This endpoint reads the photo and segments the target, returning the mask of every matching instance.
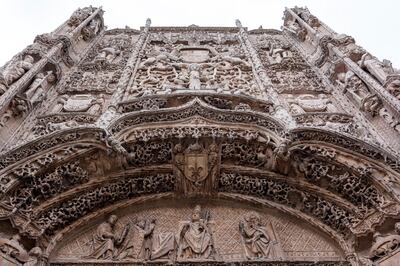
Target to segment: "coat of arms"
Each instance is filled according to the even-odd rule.
[[[189,145],[185,150],[181,143],[174,146],[174,168],[176,176],[180,179],[178,182],[179,183],[178,190],[185,193],[200,192],[211,192],[212,184],[215,179],[215,176],[217,172],[218,160],[218,153],[219,147],[215,144],[210,144],[207,149],[197,142],[196,143]]]

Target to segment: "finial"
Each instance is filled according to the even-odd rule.
[[[236,26],[240,28],[242,27],[242,25],[239,19],[236,19],[235,23],[236,21]]]
[[[147,18],[146,23],[145,27],[146,25],[146,27],[150,27],[151,23],[151,19],[149,18]]]

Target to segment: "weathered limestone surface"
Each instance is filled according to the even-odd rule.
[[[0,265],[7,265],[283,265],[395,265],[399,264],[400,238],[400,72],[387,60],[381,61],[356,44],[352,37],[336,33],[305,8],[286,8],[282,30],[266,29],[249,30],[237,19],[235,27],[152,27],[149,18],[141,29],[105,29],[102,9],[89,6],[76,10],[69,19],[53,32],[38,35],[32,44],[11,59],[0,71]]]

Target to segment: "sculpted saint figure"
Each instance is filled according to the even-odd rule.
[[[192,214],[191,221],[185,223],[179,232],[180,232],[179,236],[178,259],[213,259],[213,244],[212,237],[208,223],[208,219],[201,219],[201,208],[198,204],[194,210]]]
[[[28,101],[29,100],[31,103],[33,105],[40,102],[44,100],[46,92],[46,90],[49,86],[49,83],[53,83],[54,82],[56,78],[54,74],[53,75],[51,71],[48,73],[38,73],[35,77],[33,81],[24,94],[24,95]]]
[[[143,234],[143,239],[141,248],[139,253],[138,258],[146,260],[153,260],[162,258],[173,259],[172,256],[174,254],[175,246],[175,239],[174,234],[170,232],[166,232],[157,234],[154,233],[155,225],[155,219],[149,220],[142,220],[136,225]]]
[[[115,232],[115,226],[118,219],[117,215],[111,215],[106,222],[100,224],[98,228],[96,233],[93,238],[92,243],[93,250],[87,257],[92,259],[113,260],[121,260],[129,257],[131,252],[134,247],[127,242],[127,237],[129,230],[129,224],[126,225],[120,235]]]
[[[397,74],[392,66],[391,62],[390,61],[385,59],[381,62],[375,57],[368,53],[365,53],[362,57],[358,64],[362,68],[366,70],[382,84],[386,82],[388,76],[390,75]]]
[[[20,61],[19,61],[12,65],[3,72],[2,75],[0,82],[0,95],[4,93],[10,85],[11,85],[16,81],[22,77],[27,71],[33,67],[34,59],[31,55],[26,55],[24,59]]]
[[[282,258],[282,252],[279,246],[271,225],[270,229],[262,225],[260,217],[257,212],[249,212],[239,224],[239,230],[242,236],[244,246],[247,259],[274,258]]]

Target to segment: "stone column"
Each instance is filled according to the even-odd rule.
[[[295,121],[284,106],[284,104],[279,100],[279,95],[273,87],[273,85],[266,72],[264,68],[256,50],[249,39],[246,31],[239,20],[236,20],[236,25],[239,29],[239,38],[243,45],[247,54],[248,54],[253,66],[253,70],[255,77],[262,85],[266,91],[268,95],[269,100],[273,101],[275,113],[275,117],[279,119],[285,123],[288,128],[293,128],[295,125]]]
[[[108,108],[100,117],[97,122],[97,125],[102,128],[106,128],[110,122],[117,112],[117,107],[118,103],[122,100],[122,98],[131,78],[134,73],[140,53],[144,46],[148,37],[150,24],[151,24],[151,20],[147,18],[146,24],[137,41],[131,56],[128,61],[122,73],[121,77],[119,81],[116,89],[111,98]]]

